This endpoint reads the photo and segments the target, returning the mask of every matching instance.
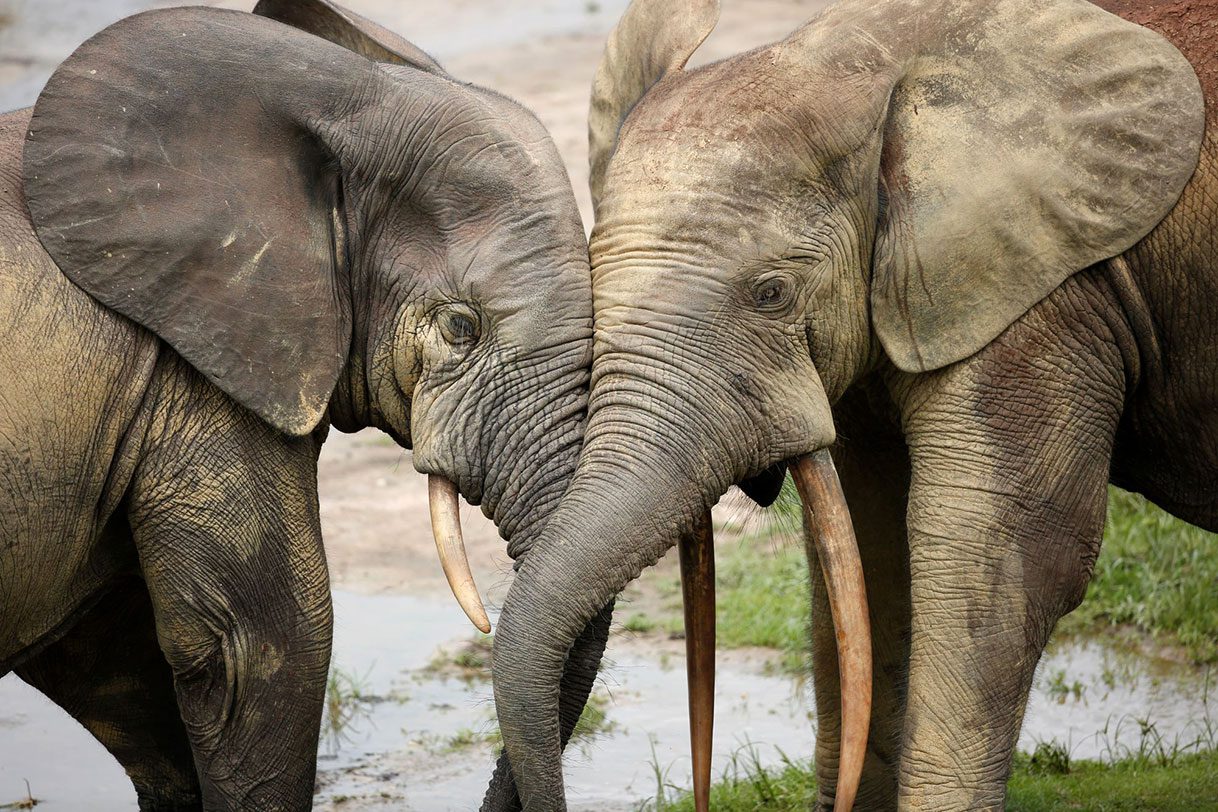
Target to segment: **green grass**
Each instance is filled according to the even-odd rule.
[[[1177,646],[1198,663],[1218,662],[1218,536],[1173,518],[1141,497],[1114,488],[1110,489],[1108,520],[1102,547],[1084,603],[1060,624],[1061,634],[1098,631],[1114,627],[1131,627],[1167,645]],[[757,549],[775,534],[799,537],[799,505],[788,484],[776,507],[768,512],[769,528],[743,540],[718,561],[718,639],[723,647],[763,646],[781,650],[784,671],[803,672],[808,649],[807,624],[808,589],[806,564],[801,545],[795,541],[772,552]],[[663,627],[675,632],[682,628],[679,615],[663,621]],[[674,581],[670,589],[679,597],[679,585]]]
[[[636,612],[628,617],[621,626],[626,631],[638,634],[644,634],[655,630],[659,625],[657,621],[646,614]]]
[[[780,669],[785,673],[802,674],[808,670],[809,644],[809,589],[806,560],[800,543],[796,540],[772,550],[767,548],[774,531],[764,531],[759,535],[742,538],[739,543],[718,552],[716,566],[716,641],[719,648],[764,647],[781,651]],[[679,579],[673,578],[664,588],[670,613],[661,619],[645,618],[648,625],[672,634],[683,634]],[[624,625],[628,629],[637,622],[633,616]]]
[[[1125,762],[1109,765],[1093,761],[1075,762],[1067,775],[1042,774],[1037,775],[1017,767],[1010,782],[1007,809],[1013,812],[1046,812],[1050,810],[1081,809],[1103,812],[1160,810],[1164,812],[1218,808],[1218,754],[1211,752],[1180,757],[1172,767],[1157,767]]]
[[[1177,756],[1169,767],[1155,767],[1135,758],[1109,765],[1094,761],[1073,761],[1063,766],[1059,754],[1048,768],[1034,764],[1035,755],[1017,757],[1009,787],[1006,809],[1010,812],[1047,812],[1059,810],[1087,810],[1091,812],[1183,812],[1218,809],[1218,752],[1212,751]],[[757,768],[755,757],[734,760],[723,777],[712,789],[711,808],[719,812],[806,812],[816,797],[815,779],[809,764],[787,761],[782,766],[768,770]],[[669,787],[644,807],[655,812],[692,812],[694,808],[691,796],[682,794],[670,801],[664,795],[673,791]]]
[[[1061,624],[1063,632],[1098,629],[1107,626],[1132,626],[1162,642],[1183,647],[1196,662],[1218,662],[1218,548],[1218,537],[1175,519],[1138,496],[1114,488],[1110,490],[1108,523],[1096,569],[1083,604]]]
[[[437,651],[422,672],[427,678],[459,679],[467,683],[482,681],[490,678],[490,668],[494,639],[494,634],[472,637],[450,648],[442,648]]]
[[[328,674],[320,737],[330,755],[335,754],[348,739],[350,729],[371,717],[371,701],[367,689],[367,674],[360,676],[334,665]]]

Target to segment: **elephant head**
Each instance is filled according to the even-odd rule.
[[[1196,165],[1204,110],[1196,77],[1183,57],[1160,37],[1079,0],[1028,4],[1005,0],[843,0],[779,43],[690,71],[683,66],[717,21],[717,0],[635,0],[611,36],[593,86],[590,128],[593,197],[598,218],[591,242],[595,320],[592,381],[585,446],[571,486],[520,572],[505,604],[495,645],[496,700],[504,739],[528,810],[562,808],[562,774],[557,759],[554,685],[570,641],[594,610],[676,543],[682,544],[690,652],[706,651],[707,604],[710,556],[706,511],[734,483],[761,502],[772,499],[786,465],[795,473],[834,604],[843,684],[843,730],[835,809],[850,808],[865,748],[870,683],[866,609],[846,511],[825,450],[836,439],[830,407],[861,375],[881,367],[919,374],[957,362],[984,346],[1071,274],[1133,246],[1169,211]],[[695,736],[708,737],[705,684],[694,692]],[[707,745],[695,743],[695,791],[704,794]],[[692,687],[709,676],[705,658],[693,661]]]
[[[452,528],[456,491],[482,508],[518,552],[567,483],[582,433],[592,311],[582,228],[563,165],[546,131],[530,112],[509,99],[453,79],[422,51],[374,24],[321,0],[262,0],[254,15],[198,7],[156,11],[131,17],[94,37],[59,68],[38,101],[25,152],[26,193],[39,237],[68,276],[97,299],[154,332],[227,394],[287,434],[306,434],[327,418],[342,431],[378,426],[414,452],[415,467],[431,476],[437,527]],[[475,593],[462,602],[485,625]]]
[[[583,434],[591,341],[591,290],[584,231],[565,169],[547,132],[531,113],[505,96],[455,80],[422,51],[374,24],[323,0],[261,0],[256,15],[202,7],[152,11],[120,21],[83,44],[53,75],[36,105],[24,153],[24,188],[39,239],[67,276],[100,302],[154,333],[227,395],[287,435],[305,435],[329,423],[346,432],[374,425],[413,451],[414,466],[431,478],[433,528],[450,583],[467,614],[485,632],[490,628],[464,558],[456,509],[458,492],[496,522],[514,557],[522,555],[570,480]]]

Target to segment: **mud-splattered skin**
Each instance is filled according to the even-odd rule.
[[[418,470],[445,476],[496,521],[514,556],[522,554],[567,483],[583,431],[591,332],[591,300],[585,241],[575,202],[558,154],[536,118],[510,100],[455,81],[413,46],[326,3],[263,1],[260,10],[345,46],[341,48],[262,16],[209,9],[178,9],[131,17],[90,40],[57,71],[34,109],[0,115],[0,573],[0,675],[13,670],[71,712],[118,758],[135,783],[142,809],[309,809],[331,636],[331,603],[318,517],[315,461],[330,424],[347,432],[374,425],[410,448]],[[570,683],[568,702],[582,708],[607,634],[609,614],[588,635],[589,661]],[[491,810],[518,806],[510,774],[502,764],[488,797]]]
[[[1218,168],[1213,99],[1218,56],[1218,2],[1113,5],[1180,48],[1083,3],[841,2],[781,43],[691,71],[682,67],[718,16],[714,0],[636,0],[608,44],[594,87],[590,131],[597,223],[591,244],[596,325],[588,438],[573,483],[506,601],[496,638],[496,693],[502,730],[528,809],[562,809],[562,775],[553,758],[555,722],[544,712],[556,655],[592,609],[655,561],[732,482],[764,497],[756,476],[772,465],[832,442],[863,556],[873,630],[874,710],[858,809],[999,810],[1033,672],[1054,623],[1082,599],[1098,551],[1110,478],[1199,526],[1218,530]],[[818,708],[817,767],[822,807],[834,803],[840,719],[834,633],[821,579],[814,576],[814,658]],[[602,572],[603,580],[579,590],[572,574]]]

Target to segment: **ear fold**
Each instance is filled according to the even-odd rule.
[[[344,47],[374,61],[407,65],[440,76],[447,76],[446,72],[431,56],[398,35],[359,15],[327,0],[259,0],[252,12],[294,27]]]
[[[279,24],[243,13],[199,7],[149,12],[118,22],[84,44],[55,71],[36,104],[24,153],[24,189],[39,239],[67,276],[100,301],[154,332],[225,392],[286,433],[307,434],[321,419],[347,355],[351,330],[346,280],[342,279],[343,230],[334,133],[358,111],[351,98],[377,81],[377,68],[362,57]]]
[[[620,127],[639,100],[669,72],[680,70],[713,29],[718,21],[720,9],[718,0],[633,0],[609,38],[593,83],[589,117],[590,183],[594,206],[599,199],[605,170],[615,148]]]
[[[880,170],[888,207],[877,234],[872,298],[874,327],[895,365],[906,371],[932,370],[974,354],[1073,273],[1124,251],[1145,236],[1171,209],[1197,165],[1204,124],[1204,104],[1197,78],[1185,58],[1162,37],[1078,0],[1030,4],[1009,0],[974,0],[926,10],[909,20],[894,12],[859,23],[873,40],[885,44],[900,63],[889,102]]]

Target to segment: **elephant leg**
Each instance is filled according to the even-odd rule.
[[[331,647],[332,607],[319,527],[316,488],[316,440],[284,436],[217,394],[188,412],[189,419],[168,419],[164,431],[151,441],[133,487],[130,518],[155,616],[158,640],[174,676],[178,705],[190,740],[206,810],[306,810],[312,807],[318,738]]]
[[[892,809],[896,807],[898,763],[905,706],[905,688],[909,649],[909,578],[905,515],[909,483],[909,462],[904,440],[895,424],[871,408],[872,392],[857,388],[846,395],[834,410],[839,439],[832,452],[850,510],[864,568],[872,631],[873,655],[873,706],[866,758],[855,810]],[[833,808],[840,744],[840,688],[834,627],[814,545],[809,542],[807,548],[813,596],[812,655],[817,713],[816,767],[820,809]]]
[[[61,638],[15,670],[21,678],[53,700],[85,727],[121,764],[136,788],[140,810],[147,812],[183,812],[203,809],[191,750],[174,695],[172,674],[157,643],[150,600],[142,579],[130,577],[115,586]]]
[[[560,734],[563,747],[569,742],[594,686],[609,635],[614,604],[611,600],[590,622],[574,644],[566,664],[560,685],[559,698]],[[482,805],[483,810],[518,810],[522,808],[506,751],[502,751],[497,761],[495,771]]]
[[[1100,287],[1076,278],[1031,311],[976,357],[915,381],[902,398],[912,471],[908,514],[912,614],[908,693],[899,775],[899,810],[1002,810],[1012,758],[1035,669],[1056,621],[1081,602],[1101,543],[1113,440],[1124,402],[1125,370],[1114,333],[1121,328],[1096,315]]]

